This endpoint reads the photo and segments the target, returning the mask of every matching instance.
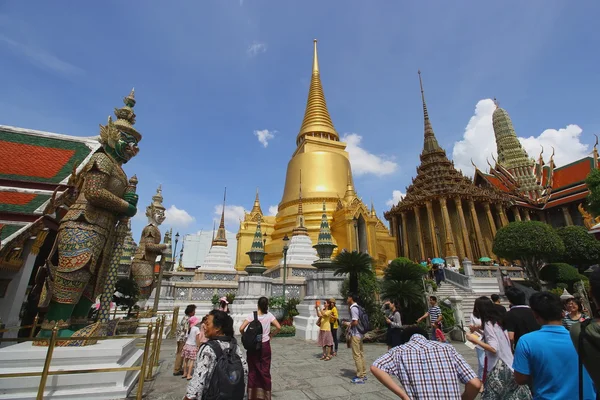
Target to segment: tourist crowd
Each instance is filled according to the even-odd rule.
[[[591,310],[584,310],[581,300],[572,296],[560,297],[550,292],[536,292],[527,300],[525,293],[516,287],[508,287],[505,294],[510,304],[509,310],[500,304],[500,296],[478,297],[475,302],[466,339],[476,351],[479,366],[477,374],[452,345],[448,344],[443,333],[443,314],[434,295],[430,297],[428,310],[417,322],[429,319],[429,332],[417,325],[402,326],[399,303],[387,300],[382,307],[388,327],[386,339],[388,350],[369,367],[374,377],[401,399],[474,399],[481,393],[481,399],[516,400],[524,399],[547,400],[600,400],[597,390],[600,380],[600,305],[600,269],[590,277]],[[249,315],[240,327],[245,355],[234,337],[233,323],[226,300],[201,320],[195,316],[195,305],[188,306],[177,333],[177,354],[174,373],[190,380],[185,399],[271,399],[271,352],[270,339],[280,331],[280,325],[269,309],[268,298],[260,297],[256,311]],[[365,384],[368,379],[363,343],[364,336],[370,330],[368,315],[355,294],[348,294],[347,301],[350,320],[340,320],[335,298],[314,304],[319,326],[318,345],[322,350],[321,360],[328,361],[338,354],[338,327],[345,326],[347,347],[351,349],[356,371],[352,384]]]

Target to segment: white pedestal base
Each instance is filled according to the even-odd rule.
[[[139,371],[124,371],[122,372],[106,372],[48,376],[43,399],[102,400],[126,398],[137,381]],[[85,369],[131,367],[140,365],[142,361],[143,350],[135,346],[136,339],[117,339],[101,341],[95,345],[83,347],[55,347],[50,370],[76,370]],[[47,347],[32,346],[31,341],[18,344],[0,349],[0,374],[22,372],[42,372],[47,351]],[[36,399],[39,384],[40,376],[4,379],[0,380],[0,399]]]
[[[267,297],[271,297],[271,287],[273,279],[268,277],[249,275],[247,276],[240,276],[239,281],[239,289],[234,302],[230,305],[231,313],[234,323],[234,333],[239,335],[239,328],[248,315],[257,310],[257,303],[259,298],[263,296]]]
[[[306,278],[307,288],[307,294],[297,308],[299,312],[298,316],[294,317],[294,324],[296,328],[296,337],[306,340],[316,340],[320,329],[316,324],[318,318],[315,308],[315,300],[321,300],[321,303],[330,298],[335,298],[340,320],[345,319],[349,317],[346,299],[342,299],[340,292],[341,286],[345,278],[342,276],[334,276],[332,271],[328,270],[324,271],[321,270]]]

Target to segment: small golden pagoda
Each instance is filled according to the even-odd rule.
[[[254,206],[241,223],[237,238],[238,242],[236,268],[242,270],[247,264],[246,252],[250,249],[259,218],[266,233],[266,255],[264,263],[267,268],[277,266],[282,256],[284,235],[291,237],[294,229],[297,225],[300,184],[302,185],[302,207],[304,218],[303,222],[313,243],[316,243],[322,219],[324,202],[333,238],[339,252],[345,248],[349,251],[356,250],[367,252],[377,261],[376,269],[380,273],[390,260],[396,257],[396,248],[395,241],[384,224],[377,216],[373,207],[369,209],[357,195],[354,187],[350,162],[345,143],[341,142],[328,111],[320,76],[317,49],[317,42],[315,39],[311,80],[304,117],[296,142],[297,147],[288,164],[284,192],[275,217],[263,215],[257,195]]]
[[[504,210],[511,202],[510,196],[492,187],[478,187],[454,167],[454,163],[448,159],[445,151],[438,143],[430,121],[424,95],[420,71],[419,76],[424,117],[424,146],[420,157],[421,163],[417,170],[417,175],[407,189],[405,197],[389,211],[385,213],[385,217],[390,223],[392,233],[398,241],[399,255],[418,261],[436,257],[445,258],[447,263],[457,265],[465,257],[472,261],[484,257],[494,258],[492,251],[492,243],[497,229],[509,223]]]

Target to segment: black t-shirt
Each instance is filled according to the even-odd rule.
[[[530,332],[535,331],[540,329],[540,326],[535,319],[533,312],[528,306],[513,306],[506,314],[504,321],[504,328],[510,332],[514,332],[514,346],[516,346],[520,337]]]

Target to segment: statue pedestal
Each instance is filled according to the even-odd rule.
[[[331,298],[335,298],[340,320],[349,318],[348,309],[346,305],[346,299],[342,298],[340,292],[342,284],[345,279],[345,276],[334,276],[334,270],[319,270],[312,275],[306,278],[306,295],[301,303],[297,307],[299,315],[294,317],[294,324],[296,328],[296,337],[308,340],[316,340],[320,329],[316,324],[318,318],[315,308],[315,301],[320,300],[322,305],[325,300]]]
[[[446,256],[445,260],[447,265],[456,267],[457,269],[461,267],[461,265],[458,257],[456,256]]]
[[[239,328],[248,315],[257,310],[258,299],[263,296],[267,297],[267,298],[271,296],[271,287],[273,279],[271,278],[258,275],[249,275],[245,276],[240,276],[239,281],[238,291],[234,302],[230,305],[231,315],[234,321],[234,333],[239,335]]]
[[[48,377],[43,399],[84,399],[97,400],[126,398],[138,380],[139,371],[125,371],[121,372],[103,372],[68,375],[57,375]],[[81,347],[58,347],[54,349],[50,370],[77,370],[95,368],[109,368],[132,367],[140,365],[142,361],[143,350],[136,347],[135,343],[136,339],[116,339],[100,341],[96,345]],[[48,348],[32,346],[31,342],[25,342],[0,349],[0,374],[23,372],[42,372]],[[40,378],[39,376],[3,379],[0,387],[0,399],[36,399]]]

